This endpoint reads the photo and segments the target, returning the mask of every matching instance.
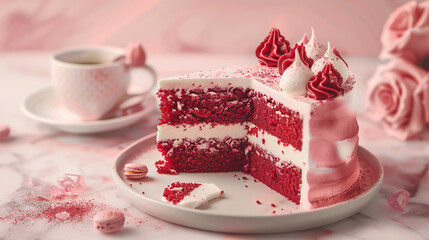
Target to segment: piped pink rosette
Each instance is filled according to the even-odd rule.
[[[328,43],[327,47],[317,41],[314,29],[312,29],[312,34],[309,40],[306,33],[299,42],[291,49],[289,43],[280,33],[279,29],[273,28],[265,39],[260,44],[255,51],[261,65],[271,67],[279,67],[279,72],[282,76],[280,80],[280,87],[286,95],[293,96],[303,96],[317,100],[327,100],[344,95],[345,90],[342,85],[348,80],[349,76],[348,66],[337,50]]]
[[[429,121],[429,75],[428,68],[429,46],[428,42],[429,36],[429,1],[418,3],[413,1],[405,4],[400,7],[393,12],[388,19],[383,30],[381,40],[383,46],[380,56],[383,59],[389,59],[389,62],[378,67],[368,84],[367,105],[366,109],[370,116],[376,121],[381,121],[387,133],[395,137],[403,140],[407,140],[416,136],[423,130]]]
[[[279,58],[290,51],[290,44],[284,37],[277,28],[272,28],[268,35],[260,44],[257,48],[255,52],[256,56],[261,64],[262,65],[270,67],[277,67]]]
[[[321,72],[317,73],[307,84],[307,97],[314,99],[321,100],[325,100],[335,98],[339,96],[344,95],[344,88],[342,87],[343,79],[340,74],[333,66],[331,63],[327,63]]]

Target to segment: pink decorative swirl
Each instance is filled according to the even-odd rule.
[[[255,53],[257,58],[259,59],[260,64],[265,66],[272,67],[277,67],[279,58],[290,51],[290,43],[281,35],[280,31],[276,28],[272,28],[270,32],[266,38],[260,44],[257,48]]]
[[[314,62],[314,60],[310,58],[306,55],[305,48],[303,44],[298,45],[297,43],[290,51],[279,58],[278,63],[279,70],[280,74],[284,74],[282,73],[294,62],[295,58],[295,49],[297,49],[299,53],[301,59],[304,64],[311,69],[312,66]]]
[[[342,86],[343,81],[341,76],[339,72],[335,70],[332,64],[326,64],[322,71],[313,77],[307,84],[307,97],[318,100],[322,100],[331,99],[344,94],[344,89]]]

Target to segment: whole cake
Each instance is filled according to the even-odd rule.
[[[280,33],[278,29],[273,28],[255,52],[260,63],[203,71],[161,80],[157,94],[160,99],[161,118],[158,126],[157,147],[165,159],[157,162],[158,172],[163,173],[192,172],[213,172],[242,171],[251,175],[304,209],[311,209],[342,201],[345,192],[352,188],[360,174],[359,160],[356,153],[358,144],[358,126],[355,114],[349,109],[348,105],[354,83],[354,77],[336,49],[329,44],[325,46],[317,41],[313,30],[310,41],[305,37],[293,47]]]

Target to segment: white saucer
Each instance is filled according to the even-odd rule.
[[[309,211],[303,211],[284,197],[259,182],[255,182],[254,178],[241,172],[215,173],[182,173],[175,175],[158,174],[154,163],[162,158],[161,154],[156,150],[156,132],[139,140],[125,150],[119,155],[113,168],[113,180],[122,195],[137,208],[155,217],[174,223],[186,226],[205,230],[236,233],[273,233],[295,231],[317,227],[335,222],[348,217],[358,212],[366,206],[377,193],[382,181],[383,173],[381,165],[376,158],[362,147],[358,147],[358,153],[361,164],[369,164],[373,169],[375,179],[365,191],[356,197],[340,203]],[[190,209],[169,204],[162,202],[161,199],[164,187],[175,181],[187,182],[214,183],[225,192],[221,198],[213,201],[203,209]],[[126,179],[123,175],[123,168],[126,163],[133,161],[144,163],[149,167],[148,177],[140,182]],[[262,204],[258,205],[255,200],[259,200]],[[244,175],[249,180],[242,180]]]
[[[101,120],[81,122],[71,113],[59,106],[59,105],[55,98],[52,88],[44,88],[33,93],[24,99],[21,105],[21,109],[24,114],[31,119],[66,132],[84,134],[106,132],[122,128],[135,123],[153,111],[156,107],[156,101],[154,96],[148,97],[142,104],[141,110],[131,114],[124,116]]]

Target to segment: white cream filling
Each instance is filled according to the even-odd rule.
[[[226,137],[237,138],[243,138],[247,136],[246,123],[222,125],[220,124],[215,125],[207,124],[201,123],[203,124],[199,124],[189,125],[190,124],[174,125],[164,124],[157,126],[158,130],[157,141],[169,140],[172,139],[181,140],[185,138],[192,140],[196,140],[201,137],[206,138],[215,138],[222,139]]]
[[[302,169],[304,166],[304,156],[305,156],[304,152],[296,150],[293,146],[287,145],[285,146],[283,143],[279,142],[279,138],[272,135],[261,129],[258,129],[257,136],[253,135],[248,135],[248,139],[249,143],[251,143],[260,147],[263,149],[267,149],[270,154],[280,159],[281,160],[275,164],[280,167],[281,167],[283,163],[291,162],[293,164]],[[251,123],[249,125],[250,129],[257,126]]]

